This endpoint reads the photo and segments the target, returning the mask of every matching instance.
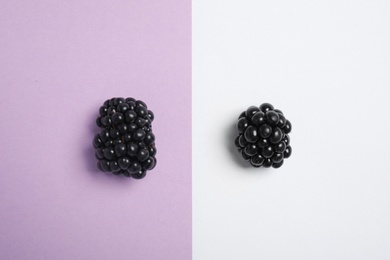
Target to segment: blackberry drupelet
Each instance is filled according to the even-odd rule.
[[[148,171],[153,169],[156,165],[156,157],[155,136],[152,131],[152,122],[154,118],[153,112],[149,110],[144,102],[133,98],[114,98],[106,100],[99,110],[99,115],[96,121],[96,125],[100,128],[100,133],[95,136],[93,140],[93,145],[95,148],[95,156],[98,161],[97,165],[100,170],[104,172],[110,172],[115,175],[122,175],[136,179],[140,179],[144,177]]]
[[[292,149],[290,145],[290,138],[288,134],[292,131],[291,122],[285,118],[282,111],[274,108],[270,103],[264,103],[258,107],[252,105],[245,111],[240,114],[236,126],[239,133],[234,142],[244,160],[248,161],[253,167],[278,168],[282,166],[285,160],[291,156]]]

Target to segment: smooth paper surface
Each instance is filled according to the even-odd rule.
[[[42,1],[3,1],[0,5],[0,173],[0,259],[191,259],[191,2],[186,0],[150,1]],[[132,97],[143,100],[156,115],[153,124],[157,149],[157,166],[142,181],[107,175],[97,170],[91,138],[98,132],[95,122],[99,107],[107,98],[116,97]]]
[[[193,6],[193,257],[197,260],[235,259],[256,260],[349,259],[360,260],[389,258],[390,224],[390,166],[388,162],[390,141],[388,115],[390,108],[389,98],[390,74],[390,6],[388,1],[353,1],[349,0],[329,1],[261,1],[249,0],[239,1],[195,0]],[[258,106],[264,102],[269,102],[282,111],[292,124],[291,140],[292,154],[280,169],[255,169],[240,157],[233,141],[237,133],[235,126],[240,113],[252,105]]]

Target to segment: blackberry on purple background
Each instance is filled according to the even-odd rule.
[[[95,156],[98,160],[97,167],[104,172],[110,172],[115,175],[122,175],[136,179],[140,179],[144,177],[148,171],[153,169],[156,165],[156,157],[155,136],[152,131],[152,122],[154,118],[153,112],[148,110],[147,106],[143,101],[132,98],[112,98],[105,101],[99,110],[99,115],[96,121],[96,125],[100,128],[100,132],[93,138],[93,145],[95,148]]]
[[[290,121],[286,119],[282,111],[274,108],[270,103],[262,103],[259,107],[251,106],[245,111],[240,114],[236,126],[238,131],[238,135],[235,140],[235,144],[243,159],[249,162],[253,167],[278,168],[282,166],[285,160],[291,156],[292,149],[290,145],[290,138],[288,134],[291,132],[292,127]]]

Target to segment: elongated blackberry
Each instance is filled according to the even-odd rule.
[[[106,100],[99,110],[99,115],[96,121],[96,125],[100,128],[100,132],[93,138],[93,145],[95,148],[95,156],[98,160],[97,167],[104,172],[110,172],[116,175],[122,175],[136,179],[140,179],[144,177],[148,171],[153,169],[156,165],[156,157],[155,136],[152,131],[152,122],[154,118],[153,112],[149,110],[144,102],[133,98],[114,98]]]
[[[281,110],[275,109],[270,103],[262,103],[259,107],[253,106],[249,107],[246,111],[242,112],[239,117],[236,126],[239,133],[235,140],[235,144],[244,160],[248,161],[253,167],[278,168],[282,166],[285,160],[291,156],[292,149],[290,145],[290,138],[288,134],[290,133],[292,128],[290,121],[286,119]]]

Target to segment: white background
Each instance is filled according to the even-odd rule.
[[[389,115],[390,111],[390,1],[239,1],[193,0],[193,255],[195,260],[244,259],[390,259],[390,153]],[[291,141],[293,153],[280,169],[258,169],[247,167],[234,149],[235,124],[239,114],[251,105],[258,105],[268,101],[281,110],[292,123]]]

